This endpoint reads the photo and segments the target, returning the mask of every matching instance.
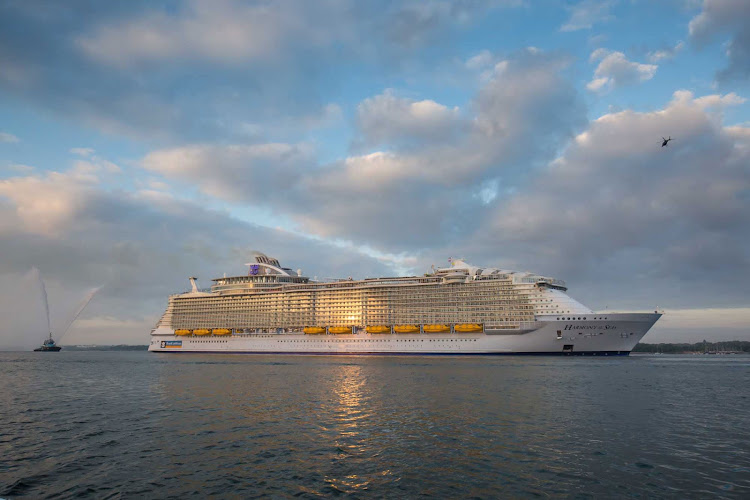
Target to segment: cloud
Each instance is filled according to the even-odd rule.
[[[366,145],[377,145],[385,143],[401,143],[413,140],[420,141],[438,141],[447,139],[456,135],[459,129],[465,125],[461,119],[458,107],[450,108],[431,100],[425,100],[417,101],[398,97],[390,90],[386,90],[383,94],[366,99],[360,103],[357,109],[357,124],[362,137],[361,141]]]
[[[274,63],[285,60],[301,47],[308,53],[338,45],[368,51],[369,40],[375,40],[401,48],[416,48],[432,42],[437,35],[444,34],[453,25],[464,26],[492,8],[521,5],[520,1],[433,2],[408,1],[387,5],[377,2],[324,1],[313,4],[303,1],[293,1],[274,3],[251,3],[232,0],[215,1],[210,4],[196,0],[190,0],[171,10],[151,8],[128,20],[103,24],[76,39],[76,43],[88,56],[105,64],[121,67],[129,67],[166,61],[203,60],[222,65],[233,66],[258,63]]]
[[[649,343],[668,342],[700,342],[707,339],[709,342],[717,340],[721,341],[739,339],[747,339],[748,335],[747,325],[750,324],[750,308],[743,307],[735,308],[713,308],[673,309],[667,310],[664,315],[649,333],[645,340]]]
[[[491,224],[474,236],[477,248],[503,248],[506,255],[517,255],[563,275],[575,276],[592,284],[581,296],[596,306],[599,283],[618,283],[619,290],[640,290],[641,298],[652,297],[654,302],[667,307],[678,304],[708,307],[714,305],[742,305],[750,261],[746,249],[750,242],[750,172],[746,167],[750,159],[750,133],[723,126],[721,110],[743,101],[735,95],[713,95],[696,98],[688,91],[679,91],[664,109],[652,112],[625,111],[606,115],[592,122],[558,158],[528,186],[498,205]],[[668,150],[660,147],[660,137],[670,135],[675,139]]]
[[[569,20],[560,29],[560,31],[567,32],[585,29],[590,29],[597,23],[607,21],[613,19],[610,11],[616,2],[612,0],[582,0],[577,4],[570,7],[566,7],[570,14]]]
[[[485,49],[479,53],[469,58],[465,63],[466,68],[470,70],[480,70],[484,69],[492,64],[494,60],[494,56],[490,51]]]
[[[13,304],[40,304],[31,292],[18,293],[21,274],[38,265],[47,284],[51,303],[64,312],[91,287],[106,284],[83,314],[84,338],[90,338],[91,328],[105,317],[110,324],[120,324],[110,335],[97,337],[101,343],[144,343],[148,338],[149,329],[137,329],[134,325],[151,324],[163,311],[168,295],[188,288],[186,276],[198,275],[204,287],[209,285],[209,279],[224,273],[241,274],[252,249],[262,250],[281,259],[283,263],[317,276],[380,275],[391,274],[389,263],[364,255],[356,248],[339,246],[231,217],[227,213],[208,209],[197,203],[177,199],[167,194],[148,191],[130,192],[104,189],[105,183],[93,181],[71,169],[36,176],[5,179],[0,184],[0,246],[4,249],[0,266],[0,291],[16,287],[16,294],[3,307]],[[22,329],[18,322],[6,322],[0,328],[0,339],[13,338]],[[36,318],[40,314],[29,314],[27,318]]]
[[[9,166],[9,169],[20,173],[29,174],[35,170],[35,167],[29,165],[21,164],[13,164]]]
[[[594,72],[594,77],[587,85],[587,89],[594,92],[599,92],[619,87],[643,82],[652,79],[658,69],[658,65],[645,64],[629,61],[622,52],[612,51],[600,48],[592,52],[590,59],[592,61],[601,60]]]
[[[294,188],[300,174],[310,168],[314,161],[311,149],[304,145],[295,145],[276,143],[269,144],[220,146],[216,145],[195,145],[156,151],[149,154],[141,161],[144,167],[168,177],[199,183],[202,191],[217,198],[254,203],[266,203],[275,197],[286,198],[285,191]]]
[[[20,139],[16,136],[12,134],[4,132],[0,132],[0,143],[16,143],[20,142]]]
[[[279,2],[250,2],[226,0],[211,3],[189,0],[172,4],[145,2],[109,3],[81,16],[82,5],[47,1],[43,3],[14,2],[3,6],[0,18],[0,89],[9,95],[107,133],[125,135],[154,144],[216,141],[239,142],[297,141],[311,131],[340,120],[337,86],[328,76],[356,64],[385,75],[410,64],[419,64],[421,54],[456,38],[494,9],[519,5],[519,1],[423,2],[415,0],[400,2],[329,0],[314,3],[298,0]]]
[[[647,55],[648,60],[653,63],[657,63],[673,59],[684,47],[684,42],[680,41],[673,47],[667,47],[649,52]]]
[[[273,210],[295,222],[299,231],[329,238],[339,238],[387,252],[419,249],[443,240],[446,234],[459,236],[471,230],[486,205],[494,199],[485,188],[489,185],[505,190],[536,165],[543,165],[585,122],[583,108],[573,87],[562,76],[569,62],[564,56],[528,49],[512,55],[494,68],[493,74],[459,116],[459,111],[431,100],[419,101],[398,97],[389,91],[363,101],[358,108],[359,132],[366,144],[385,143],[382,150],[355,155],[321,166],[302,145],[282,144],[211,146],[188,146],[152,152],[142,160],[145,168],[174,179],[192,183],[206,193]]]
[[[90,148],[72,148],[68,151],[75,155],[85,157],[89,157],[93,155],[95,151],[94,149]]]
[[[746,80],[750,75],[750,3],[744,0],[704,0],[702,11],[689,22],[689,31],[691,39],[698,44],[701,45],[720,34],[727,34],[730,38],[727,49],[728,66],[716,74],[718,82],[726,83],[733,80]]]
[[[64,232],[67,225],[79,217],[80,202],[86,191],[90,181],[79,173],[68,175],[62,175],[55,173],[51,173],[45,176],[16,177],[0,181],[0,196],[4,197],[12,202],[16,208],[14,216],[26,232],[49,237],[58,236]]]
[[[221,64],[234,65],[257,61],[270,62],[277,58],[294,44],[299,43],[314,47],[329,46],[336,38],[348,38],[345,26],[333,31],[323,23],[305,21],[320,16],[308,2],[290,2],[268,5],[221,0],[208,4],[198,1],[187,1],[173,12],[157,9],[151,9],[132,20],[101,25],[90,33],[79,37],[76,42],[84,53],[104,64],[130,68],[136,64],[178,59],[207,60]],[[324,3],[319,9],[331,12],[331,6]]]

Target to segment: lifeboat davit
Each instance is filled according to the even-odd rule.
[[[372,326],[368,326],[366,329],[367,333],[376,334],[390,333],[391,330],[389,326],[381,325],[374,325]]]
[[[324,334],[325,332],[325,328],[319,327],[305,327],[303,331],[304,331],[305,334]]]
[[[219,336],[226,335],[230,335],[232,330],[224,328],[220,328],[218,329],[213,329],[212,331],[213,335],[221,335]]]
[[[186,336],[191,334],[192,332],[192,330],[186,329],[178,329],[176,330],[175,331],[175,335],[180,336]]]
[[[195,329],[194,331],[193,329],[193,334],[199,336],[203,336],[208,335],[210,334],[210,330],[206,329]]]
[[[419,333],[420,329],[419,326],[415,325],[395,325],[393,330],[397,333]]]
[[[448,325],[440,324],[431,324],[422,326],[425,333],[443,333],[450,332],[450,328]]]
[[[350,327],[329,327],[329,333],[334,334],[351,334],[352,332],[352,328]]]
[[[453,327],[455,331],[460,333],[464,333],[483,332],[483,327],[479,324],[458,324]]]

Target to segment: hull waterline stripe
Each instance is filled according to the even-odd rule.
[[[207,350],[203,351],[175,350],[155,350],[149,352],[164,353],[162,352],[192,354],[256,354],[279,355],[319,355],[328,356],[335,355],[356,356],[360,355],[373,356],[487,356],[561,356],[627,356],[631,353],[628,351],[600,351],[556,352],[488,352],[484,353],[468,352],[424,353],[415,352],[413,353],[401,352],[340,352],[308,351],[304,352],[296,351],[219,351],[215,350],[211,351]]]

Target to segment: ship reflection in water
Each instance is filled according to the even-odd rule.
[[[629,497],[750,497],[750,414],[745,406],[750,397],[750,356],[662,356],[623,358],[330,357],[70,352],[63,356],[42,356],[32,353],[0,353],[0,418],[7,422],[0,445],[0,497],[204,497],[323,497],[346,494],[355,497],[401,498],[417,496],[503,498],[538,496]]]

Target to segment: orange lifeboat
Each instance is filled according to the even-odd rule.
[[[198,336],[202,336],[209,335],[210,331],[211,330],[205,329],[195,329],[194,331],[193,329],[193,334]]]
[[[192,330],[186,329],[178,329],[176,330],[175,331],[175,335],[180,336],[185,336],[190,335],[192,334]]]
[[[352,332],[352,327],[329,327],[328,329],[329,333],[334,334],[351,334]]]
[[[420,329],[419,326],[415,325],[395,325],[393,330],[397,333],[419,333]]]
[[[482,332],[484,327],[480,324],[458,324],[454,326],[454,331],[460,333],[467,333]]]
[[[391,331],[390,327],[389,326],[381,325],[372,325],[374,326],[370,326],[366,327],[367,334],[368,333],[375,334],[379,334],[390,333]]]
[[[305,334],[325,334],[325,328],[319,327],[305,327],[303,331],[304,331]]]
[[[213,329],[212,331],[213,335],[217,335],[221,336],[225,335],[229,335],[231,334],[231,330],[229,329],[223,328],[219,328],[217,329]]]
[[[445,333],[450,332],[450,326],[443,324],[429,324],[423,326],[423,331],[426,333]]]

